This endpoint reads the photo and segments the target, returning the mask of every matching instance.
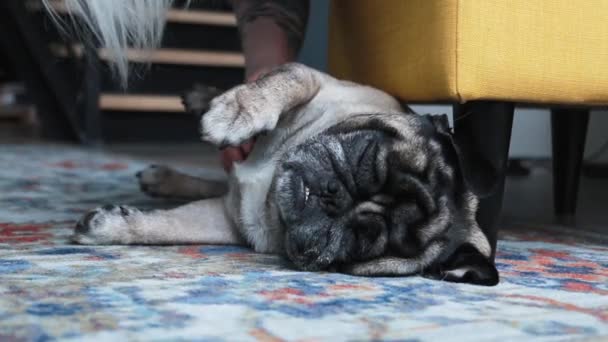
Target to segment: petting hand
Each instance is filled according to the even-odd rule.
[[[254,144],[254,138],[246,143],[240,146],[236,147],[229,147],[225,148],[220,151],[220,157],[222,165],[226,172],[230,172],[232,170],[234,162],[242,162],[246,159],[253,148]]]
[[[294,61],[302,44],[306,30],[309,10],[309,0],[285,1],[265,1],[243,0],[231,0],[236,15],[242,42],[243,52],[245,56],[246,82],[254,81],[275,67],[285,63]],[[254,145],[255,137],[248,142],[238,147],[231,147],[221,150],[221,161],[224,168],[228,173],[232,169],[234,163],[246,160]]]

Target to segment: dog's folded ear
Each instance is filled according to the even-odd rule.
[[[199,84],[195,84],[192,90],[186,92],[181,96],[182,102],[184,106],[186,111],[194,115],[199,119],[209,108],[211,100],[222,93],[221,89],[211,86],[207,86]]]
[[[425,271],[425,277],[452,282],[473,284],[478,285],[493,286],[499,283],[499,274],[494,264],[486,257],[481,254],[475,247],[467,243],[461,246],[457,249],[442,263]]]
[[[462,135],[455,135],[450,128],[448,117],[445,115],[427,115],[427,119],[429,119],[433,125],[441,142],[451,155],[456,162],[458,168],[457,172],[461,175],[463,181],[472,192],[479,197],[486,197],[492,193],[497,185],[497,171],[486,161],[478,155],[471,139],[466,134]]]

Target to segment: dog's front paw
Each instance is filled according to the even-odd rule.
[[[201,117],[200,130],[202,140],[207,141],[221,147],[232,146],[238,146],[258,134],[275,128],[281,111],[279,101],[266,96],[249,83],[237,87],[215,98],[211,103],[210,109]]]
[[[76,225],[71,239],[74,243],[91,245],[112,244],[129,244],[132,240],[131,235],[130,222],[134,216],[141,212],[137,209],[127,206],[106,205],[91,211],[84,215]]]

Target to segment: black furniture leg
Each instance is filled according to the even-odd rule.
[[[492,247],[492,260],[495,254],[498,228],[497,222],[501,213],[505,179],[508,163],[508,156],[514,110],[514,104],[507,102],[485,101],[473,101],[467,103],[454,106],[454,132],[457,140],[465,140],[473,150],[474,156],[489,164],[495,171],[493,192],[480,200],[477,219],[482,229],[488,238]]]
[[[562,217],[573,217],[576,210],[578,188],[588,125],[589,117],[589,109],[554,108],[551,115],[552,129],[553,171],[554,206],[555,214]]]

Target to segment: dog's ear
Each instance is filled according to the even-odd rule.
[[[466,283],[478,285],[493,286],[499,283],[499,274],[494,264],[486,257],[481,254],[473,245],[466,243],[455,250],[445,262],[425,272],[425,276],[431,278],[460,283]]]
[[[454,135],[450,127],[447,115],[426,115],[427,119],[431,122],[435,129],[439,139],[449,155],[451,159],[455,160],[458,169],[457,171],[461,176],[463,181],[472,192],[479,197],[484,197],[492,193],[494,189],[498,184],[495,181],[497,178],[495,169],[486,161],[476,156],[475,149],[472,142],[469,137],[462,135],[458,136]]]
[[[199,84],[195,84],[192,90],[186,92],[181,96],[182,102],[186,111],[187,112],[195,115],[197,119],[200,119],[202,116],[209,108],[211,100],[222,93],[221,89],[211,86],[207,86]]]

